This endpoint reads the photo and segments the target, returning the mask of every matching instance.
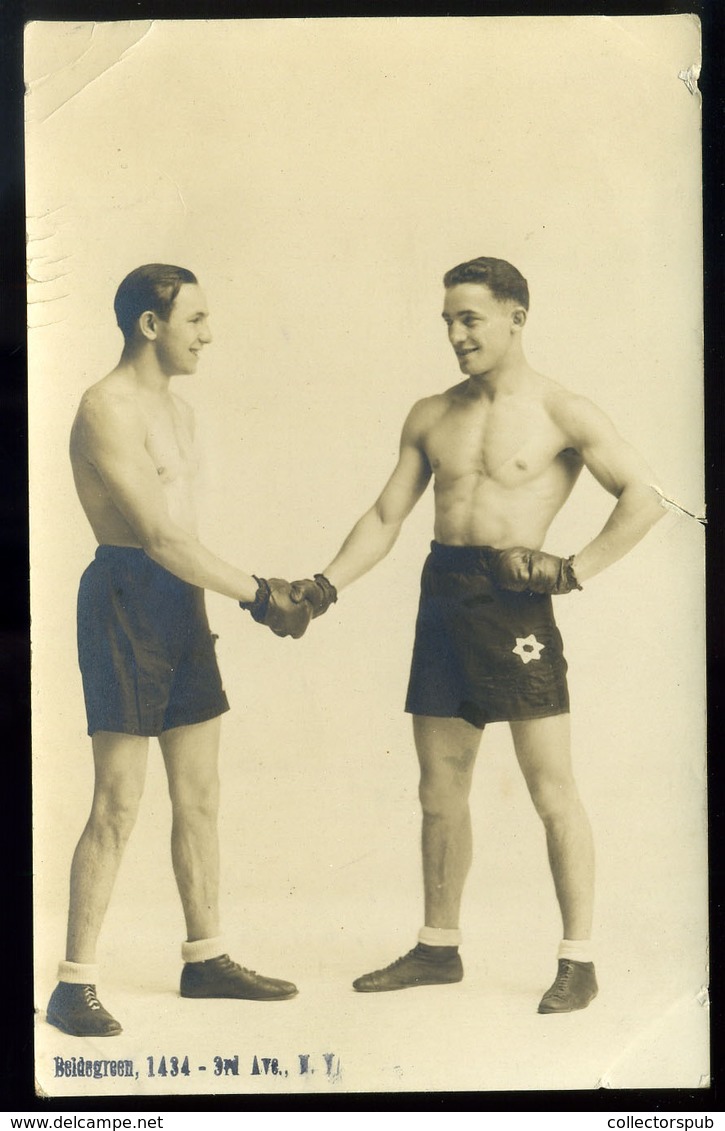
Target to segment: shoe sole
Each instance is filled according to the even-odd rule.
[[[539,1006],[537,1012],[542,1015],[565,1014],[580,1011],[588,1007],[589,1004],[596,998],[597,994],[595,993],[584,1003],[568,1009],[558,1009],[543,1007]]]
[[[187,992],[180,989],[180,996],[185,999],[202,1000],[235,1000],[258,1001],[263,1002],[289,1000],[297,996],[299,990],[295,989],[294,991],[284,994],[276,994],[272,996],[261,996],[221,993],[203,993]]]
[[[399,985],[387,986],[359,986],[353,983],[353,989],[357,992],[367,993],[388,992],[392,992],[409,988],[418,988],[441,985],[453,985],[458,984],[462,981],[462,977],[448,980],[424,981],[417,982],[403,983]]]
[[[123,1030],[119,1023],[117,1029],[110,1030],[105,1032],[83,1032],[70,1028],[58,1017],[48,1012],[46,1019],[48,1023],[68,1035],[79,1037],[107,1037],[119,1035]]]

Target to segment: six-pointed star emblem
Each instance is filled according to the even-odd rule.
[[[524,664],[528,664],[532,660],[539,660],[541,652],[545,646],[539,642],[532,633],[527,638],[516,638],[516,647],[512,648],[512,652],[520,656]]]

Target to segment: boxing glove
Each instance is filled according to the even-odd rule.
[[[306,579],[296,581],[292,583],[290,593],[291,601],[296,602],[307,601],[311,607],[313,619],[322,615],[329,609],[330,605],[337,601],[337,591],[334,585],[322,574],[314,574],[314,580]]]
[[[521,547],[513,548],[499,551],[492,565],[493,580],[500,588],[520,592],[560,595],[582,587],[577,580],[573,564],[574,556],[564,559],[544,552]]]
[[[290,636],[297,639],[304,635],[312,616],[312,609],[309,603],[296,603],[290,599],[290,585],[286,580],[274,578],[268,580],[254,576],[259,586],[253,602],[239,602],[241,608],[249,612],[256,622],[267,626],[277,635],[281,637]]]

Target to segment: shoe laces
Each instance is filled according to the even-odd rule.
[[[562,960],[557,977],[550,991],[550,996],[555,997],[564,997],[568,989],[568,983],[574,971],[574,966],[572,960]]]
[[[102,1009],[101,1003],[98,999],[94,985],[85,985],[83,988],[83,993],[86,1004],[89,1009],[98,1011]]]
[[[240,972],[245,974],[254,975],[257,971],[250,970],[231,960],[229,956],[225,954],[218,957],[215,962],[219,969],[225,973]]]
[[[412,957],[418,957],[415,952],[415,947],[414,949],[401,956],[384,968],[374,972],[377,973],[383,973],[395,969]]]

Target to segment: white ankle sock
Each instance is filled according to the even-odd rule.
[[[58,980],[62,982],[74,984],[90,984],[95,985],[97,982],[99,968],[97,964],[82,964],[64,960],[59,963],[58,970]]]
[[[185,963],[203,962],[221,955],[226,952],[223,937],[214,938],[183,942],[181,949],[182,958]]]
[[[580,962],[591,962],[593,959],[593,951],[591,939],[585,939],[569,940],[563,939],[559,945],[557,959],[567,959]]]
[[[418,941],[429,946],[460,946],[462,939],[460,928],[440,928],[423,926],[418,933]]]

